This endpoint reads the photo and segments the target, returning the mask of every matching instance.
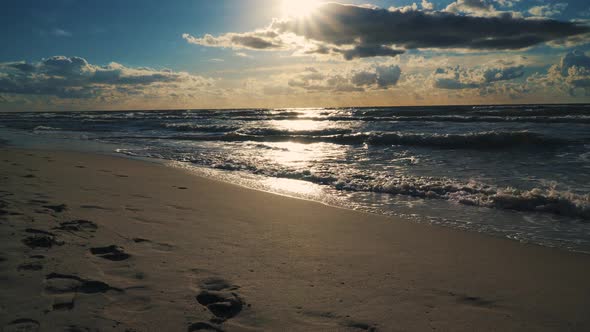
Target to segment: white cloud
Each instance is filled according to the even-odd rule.
[[[55,28],[51,30],[51,34],[55,36],[62,37],[71,37],[72,35],[72,33],[66,30],[59,28]]]
[[[534,16],[539,17],[550,17],[560,15],[562,11],[566,9],[568,5],[567,3],[554,3],[556,4],[551,4],[531,7],[528,11],[528,13]]]
[[[434,4],[431,2],[426,1],[428,0],[422,0],[421,5],[423,9],[423,10],[427,10],[429,11],[434,9]]]

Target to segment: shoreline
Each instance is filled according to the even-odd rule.
[[[117,330],[197,330],[198,326],[233,331],[273,330],[279,329],[356,331],[369,330],[531,330],[584,330],[590,328],[586,309],[590,303],[590,256],[445,227],[401,221],[395,218],[330,206],[323,203],[269,193],[196,176],[190,172],[134,158],[87,153],[21,149],[1,147],[3,214],[0,218],[1,249],[0,276],[9,287],[0,292],[0,324],[9,330],[19,324],[40,325],[42,330],[58,330],[71,326]],[[213,293],[225,300],[203,305],[197,298],[205,292]],[[48,236],[51,247],[39,247],[25,239]],[[226,302],[217,315],[211,304]],[[72,228],[71,221],[90,221]]]
[[[117,154],[134,159],[176,163],[196,170],[197,176],[203,176],[271,193],[321,202],[328,205],[405,219],[415,222],[434,224],[548,247],[554,247],[577,252],[590,253],[590,224],[585,223],[588,202],[583,193],[583,181],[579,182],[582,194],[567,186],[568,179],[561,188],[546,185],[542,183],[510,186],[500,175],[500,184],[494,185],[495,180],[478,180],[454,171],[445,170],[441,176],[431,178],[425,174],[438,172],[424,172],[424,166],[418,166],[416,174],[412,175],[413,165],[399,172],[364,170],[351,164],[352,172],[333,173],[341,166],[331,162],[309,172],[295,164],[282,160],[297,155],[300,160],[306,160],[310,155],[299,156],[299,147],[263,145],[260,158],[277,158],[277,163],[267,166],[264,162],[252,164],[253,152],[248,149],[258,149],[258,145],[245,144],[246,152],[233,151],[236,147],[232,145],[230,154],[237,153],[238,157],[216,157],[215,148],[205,148],[205,152],[188,151],[180,145],[178,153],[174,147],[169,153],[156,142],[153,154],[149,145],[134,141],[110,142],[91,135],[88,140],[75,136],[68,140],[58,134],[11,129],[1,130],[10,141],[20,147],[99,153],[110,155]],[[62,126],[58,124],[55,128],[60,132]],[[396,162],[406,163],[403,157]],[[180,141],[171,145],[177,146]]]

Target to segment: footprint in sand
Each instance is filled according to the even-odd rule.
[[[31,204],[45,204],[49,203],[49,202],[45,200],[36,199],[32,199],[28,201]]]
[[[26,233],[37,234],[45,235],[54,237],[56,236],[55,234],[48,231],[36,229],[30,228],[26,228],[25,231]]]
[[[111,210],[110,208],[106,208],[101,206],[95,205],[80,205],[80,208],[86,209],[103,210]]]
[[[346,323],[343,325],[348,326],[348,327],[371,332],[376,332],[377,330],[377,328],[366,323],[353,321],[350,321]]]
[[[458,299],[459,302],[470,305],[485,307],[489,307],[494,305],[494,301],[484,299],[479,297],[473,296],[463,296]]]
[[[75,306],[75,299],[78,293],[89,294],[104,293],[111,291],[123,292],[123,290],[112,287],[104,282],[86,279],[74,275],[70,275],[55,273],[51,273],[46,276],[45,281],[45,292],[53,298],[52,311],[67,311],[72,310]]]
[[[17,319],[9,323],[3,327],[2,332],[35,332],[40,331],[40,323],[35,320],[27,318],[20,318],[22,319]]]
[[[125,253],[123,249],[119,247],[114,245],[109,245],[111,246],[91,248],[90,252],[94,255],[107,260],[116,261],[122,261],[127,259],[131,257],[129,254]]]
[[[57,205],[45,205],[42,207],[53,210],[55,212],[60,213],[66,210],[67,210],[67,208],[66,204],[61,204]]]
[[[343,317],[333,312],[327,311],[302,310],[297,312],[309,317],[312,317],[315,322],[317,319],[324,320],[333,321],[339,326],[344,326],[348,328],[347,330],[353,329],[366,331],[373,332],[377,332],[377,327],[373,325],[363,322],[350,319],[350,316]],[[298,309],[302,309],[302,307],[297,307]],[[334,330],[341,330],[339,328]]]
[[[50,273],[45,277],[46,285],[45,290],[49,293],[53,294],[76,293],[90,294],[103,293],[110,291],[123,292],[123,290],[118,288],[112,287],[106,283],[100,281],[85,279],[77,276],[57,273]]]
[[[196,297],[197,302],[208,309],[215,317],[210,321],[218,323],[222,323],[226,320],[233,318],[241,312],[245,303],[241,297],[233,291],[239,288],[238,286],[232,285],[224,279],[214,277],[205,279],[200,284],[201,292]]]
[[[63,222],[60,223],[60,226],[54,228],[54,229],[63,231],[76,232],[95,232],[98,227],[94,222],[86,220],[78,219],[80,220],[75,220]]]
[[[33,235],[25,237],[22,241],[23,243],[33,249],[40,248],[50,248],[55,245],[60,246],[64,244],[64,242],[56,240],[56,235],[48,231],[30,228],[26,228],[25,232]]]
[[[160,243],[154,242],[150,240],[142,238],[133,238],[132,240],[136,243],[140,244],[144,244],[149,246],[154,250],[164,252],[169,252],[173,250],[175,246],[165,243]]]
[[[60,246],[64,244],[64,242],[55,240],[55,237],[47,235],[34,235],[32,236],[25,237],[22,241],[24,244],[33,249],[40,248],[45,248],[49,249],[55,245]]]
[[[222,332],[223,330],[205,322],[198,322],[190,325],[189,326],[187,330],[188,332],[201,331],[213,331]]]
[[[456,298],[456,302],[466,305],[474,306],[478,307],[491,308],[495,306],[495,301],[486,299],[476,296],[457,294],[453,292],[449,292],[449,296]]]
[[[71,300],[67,300],[64,302],[55,302],[52,306],[52,310],[55,311],[68,311],[73,309],[74,307],[74,303],[73,299]]]
[[[17,268],[18,271],[38,271],[43,269],[43,265],[37,262],[32,262],[34,263],[26,263],[20,264]]]

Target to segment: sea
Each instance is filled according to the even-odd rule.
[[[164,161],[171,166],[189,169],[197,174],[260,190],[316,201],[339,207],[398,217],[408,222],[428,223],[507,238],[523,242],[590,253],[590,105],[564,105],[450,106],[422,107],[188,110],[145,111],[21,112],[0,113],[0,138],[18,146],[26,145],[107,151],[132,158],[149,158]]]

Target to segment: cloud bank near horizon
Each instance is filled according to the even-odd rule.
[[[143,67],[132,68],[113,62],[105,66],[99,66],[88,63],[85,59],[80,57],[53,56],[34,63],[20,62],[0,63],[0,93],[23,95],[37,95],[52,96],[60,98],[82,98],[113,97],[117,95],[142,95],[147,96],[153,94],[160,95],[175,90],[186,93],[204,87],[212,85],[212,80],[182,72],[176,72],[169,70],[158,70]]]

